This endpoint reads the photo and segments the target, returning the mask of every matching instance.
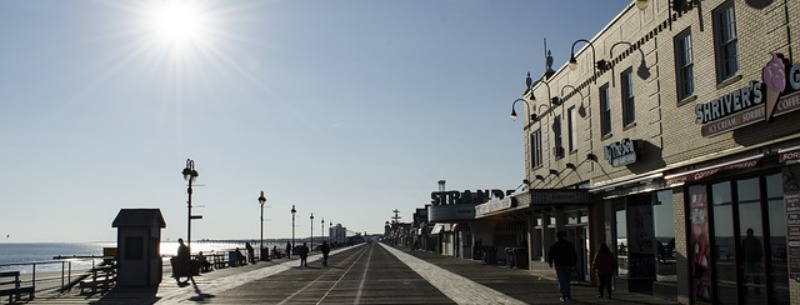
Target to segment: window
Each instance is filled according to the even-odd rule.
[[[567,121],[568,127],[568,147],[570,152],[576,151],[576,138],[575,115],[575,107],[571,107],[568,111],[567,115],[568,115]]]
[[[714,19],[713,19],[715,43],[715,49],[717,61],[717,82],[719,83],[733,76],[737,73],[739,68],[738,63],[738,42],[736,29],[735,14],[733,1],[729,1],[718,8],[713,13]]]
[[[557,115],[554,119],[553,127],[554,141],[555,141],[554,154],[556,158],[562,158],[564,155],[564,151],[562,143],[561,115]]]
[[[623,121],[623,126],[627,126],[635,122],[634,92],[633,91],[633,79],[632,68],[628,68],[627,70],[623,71],[620,78],[621,80],[621,93],[622,99]]]
[[[693,61],[692,48],[691,33],[690,29],[686,29],[677,36],[675,38],[674,44],[675,46],[677,95],[679,101],[691,96],[694,92],[694,82]]]
[[[542,159],[541,155],[542,153],[541,134],[541,130],[538,129],[532,133],[530,138],[531,146],[531,168],[535,168],[542,165]]]
[[[610,104],[609,87],[607,83],[600,88],[599,96],[600,94],[600,104],[601,116],[600,120],[601,126],[601,136],[606,136],[611,134],[611,113]]]

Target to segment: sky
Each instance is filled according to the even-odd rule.
[[[628,0],[496,1],[464,0],[427,0],[123,1],[11,1],[0,3],[0,242],[58,242],[115,241],[117,231],[110,225],[121,208],[158,208],[167,222],[161,239],[185,238],[187,231],[187,184],[181,173],[190,157],[199,173],[192,197],[193,213],[204,218],[192,222],[192,240],[260,238],[259,191],[266,193],[264,238],[290,238],[292,233],[292,205],[296,206],[295,236],[307,237],[312,231],[319,236],[321,222],[343,225],[353,232],[382,233],[384,224],[399,210],[400,221],[411,221],[414,210],[430,203],[430,193],[438,189],[437,181],[444,179],[448,190],[515,189],[525,178],[523,123],[510,121],[510,106],[525,90],[525,74],[540,75],[544,72],[544,38],[553,54],[555,70],[566,64],[573,41],[591,38],[632,2]]]

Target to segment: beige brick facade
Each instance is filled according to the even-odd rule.
[[[591,45],[579,43],[576,47],[577,70],[572,71],[566,64],[544,83],[533,87],[537,98],[535,108],[540,118],[539,122],[526,122],[526,131],[542,130],[542,165],[531,169],[531,136],[525,137],[527,176],[534,188],[568,188],[588,184],[600,204],[607,198],[641,190],[625,182],[652,176],[657,178],[643,180],[652,189],[669,189],[664,180],[665,175],[711,165],[757,153],[774,156],[778,149],[800,144],[800,111],[710,137],[702,137],[701,126],[695,123],[695,106],[717,99],[761,79],[762,69],[775,53],[781,54],[792,63],[800,63],[800,1],[703,0],[681,14],[671,11],[668,1],[653,1],[644,12],[631,5],[591,39]],[[724,80],[718,79],[713,14],[719,6],[733,3],[736,21],[739,70],[734,76]],[[674,186],[672,190],[675,210],[676,250],[679,254],[678,269],[677,302],[690,304],[688,264],[687,218],[684,186]],[[675,37],[685,31],[690,31],[694,66],[694,94],[680,101],[677,94],[675,56]],[[563,158],[555,158],[553,126],[554,116],[561,115],[562,144],[566,149],[568,140],[567,112],[573,108],[586,107],[585,116],[576,117],[577,145],[575,151],[566,151]],[[637,141],[638,162],[625,166],[613,167],[604,158],[604,147],[626,138]],[[633,89],[635,100],[635,123],[623,127],[620,73],[629,68],[633,70]],[[609,87],[611,116],[611,135],[601,136],[600,89],[603,85]],[[591,226],[592,236],[606,236],[598,231],[608,230],[603,220],[609,218],[608,211],[593,212],[596,221]],[[609,60],[610,68],[593,75],[592,52],[597,59]],[[800,304],[800,284],[790,279],[791,304]],[[552,96],[563,100],[562,106],[551,105],[546,101],[548,86]],[[587,154],[597,155],[598,161],[588,160]],[[574,171],[568,164],[576,165]]]

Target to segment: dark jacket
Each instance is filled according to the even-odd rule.
[[[327,243],[323,243],[320,247],[320,249],[322,253],[328,255],[330,251],[330,247]]]
[[[595,256],[592,264],[594,269],[597,270],[598,275],[610,275],[614,273],[615,266],[613,253],[607,252],[598,251]]]
[[[554,263],[558,267],[569,266],[573,266],[577,263],[577,258],[574,247],[571,243],[563,239],[560,239],[550,247],[549,252],[549,263],[551,267]]]

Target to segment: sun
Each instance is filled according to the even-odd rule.
[[[172,47],[177,47],[181,48],[205,43],[209,35],[207,16],[199,6],[197,1],[185,0],[175,0],[171,1],[161,1],[154,3],[151,9],[151,22],[150,26],[156,39],[162,44],[166,44]]]

